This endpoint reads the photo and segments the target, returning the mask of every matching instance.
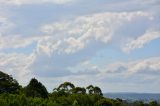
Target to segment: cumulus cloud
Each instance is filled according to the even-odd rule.
[[[127,42],[126,45],[121,49],[125,52],[128,53],[133,50],[136,49],[144,47],[145,45],[152,41],[156,39],[159,39],[160,37],[160,31],[147,31],[144,35],[137,37],[137,38]]]
[[[60,46],[60,50],[68,54],[70,53],[74,53],[84,48],[88,45],[92,43],[99,42],[101,42],[105,44],[112,40],[113,35],[114,37],[114,32],[121,26],[127,22],[129,22],[137,19],[142,17],[145,18],[152,19],[152,15],[149,14],[145,12],[141,12],[140,11],[136,12],[132,12],[108,13],[110,12],[96,14],[85,16],[78,17],[78,18],[66,21],[58,22],[54,22],[53,24],[49,24],[42,27],[42,32],[43,32],[48,35],[50,35],[49,39],[44,49],[44,50],[48,51],[49,48],[52,49],[52,46],[50,47],[48,46],[52,45]],[[44,45],[45,43],[39,43],[40,46],[38,47],[44,47],[44,46],[40,45],[43,44]],[[58,38],[60,40],[56,43],[55,43]],[[44,40],[40,41],[43,42],[43,41]],[[59,53],[59,50],[57,50],[58,51]]]

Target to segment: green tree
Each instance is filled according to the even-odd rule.
[[[158,105],[157,101],[151,101],[149,104],[149,106],[158,106]]]
[[[84,88],[78,87],[76,87],[72,89],[72,93],[85,94],[86,94],[86,89]]]
[[[13,77],[0,71],[0,93],[13,93],[17,92],[20,88],[20,86],[16,80],[14,79],[13,78]]]
[[[86,89],[87,89],[89,94],[93,94],[94,92],[94,86],[93,85],[89,85]]]
[[[89,85],[86,89],[87,89],[89,94],[95,94],[103,96],[101,95],[103,95],[101,89],[97,86],[94,87],[93,85]]]
[[[98,87],[96,86],[93,88],[94,94],[101,95],[102,96],[103,95],[101,89]]]
[[[135,101],[134,104],[134,106],[145,106],[144,102],[142,101]]]
[[[97,102],[98,106],[114,106],[114,104],[112,100],[108,99],[104,99],[106,98],[102,99]]]
[[[43,86],[41,82],[38,82],[38,80],[34,78],[32,79],[31,79],[30,83],[26,86],[25,91],[26,95],[32,97],[38,97],[47,98],[48,97],[48,93],[47,90],[44,85]]]
[[[57,87],[57,91],[61,91],[69,93],[71,93],[71,91],[74,87],[75,88],[74,84],[73,84],[70,82],[65,82],[61,84],[60,84],[58,88]]]

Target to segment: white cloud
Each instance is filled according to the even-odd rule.
[[[61,40],[57,41],[53,41],[52,39],[54,38],[50,37],[43,37],[39,40],[38,41],[37,48],[37,52],[40,53],[50,55],[53,53],[55,53],[55,52],[59,50],[57,49],[59,49],[61,44]]]
[[[159,79],[160,71],[160,57],[152,57],[147,59],[143,59],[132,61],[125,62],[119,61],[121,62],[110,63],[110,64],[103,67],[99,67],[97,66],[100,71],[99,75],[97,75],[103,79],[107,79],[106,75],[111,75],[114,79],[114,77],[118,79],[122,77],[122,75],[124,79],[128,79],[128,81],[133,82],[133,83],[139,81],[139,82],[142,81],[142,82],[144,81],[146,82],[150,80],[148,79],[157,79],[157,80]],[[133,81],[129,79],[134,79],[134,77],[139,78]],[[154,83],[154,80],[153,81]]]
[[[135,49],[144,47],[144,45],[145,45],[152,41],[152,40],[159,39],[160,37],[160,31],[147,31],[144,35],[140,36],[137,38],[127,42],[126,44],[122,49],[124,52],[129,53],[131,51]]]
[[[46,45],[46,43],[40,43],[38,44],[43,44],[43,48],[44,46],[48,49],[52,49],[51,45],[57,45],[56,41],[59,40],[61,40],[57,42],[62,42],[60,43],[58,48],[61,49],[56,51],[60,52],[62,51],[68,54],[77,52],[78,51],[83,49],[90,44],[97,42],[100,42],[105,44],[112,40],[113,35],[114,37],[114,32],[118,29],[119,29],[121,25],[125,24],[125,22],[128,22],[133,21],[139,18],[145,18],[150,19],[154,18],[149,14],[145,12],[141,12],[139,11],[137,12],[129,12],[111,13],[109,12],[96,14],[85,16],[78,17],[74,19],[66,21],[55,22],[51,24],[46,25],[42,27],[42,32],[50,36],[48,41]],[[42,47],[42,45],[38,46],[41,47]],[[43,41],[44,40],[40,41],[43,42]],[[51,51],[53,50],[48,50]]]
[[[148,71],[150,74],[155,74],[160,73],[160,64],[159,60],[160,62],[160,57],[156,57],[154,58],[146,59],[136,62],[130,63],[128,67],[129,71],[129,73],[132,73],[130,74],[135,73],[140,73],[145,74],[146,72],[146,75]]]
[[[160,69],[160,57],[153,57],[151,58],[138,60],[125,62],[121,61],[103,65],[96,65],[94,64],[90,61],[85,61],[76,65],[77,66],[68,67],[68,69],[74,74],[75,72],[77,76],[85,75],[90,76],[94,76],[98,78],[95,78],[101,80],[106,79],[110,80],[111,76],[112,78],[112,79],[116,78],[117,79],[122,78],[122,75],[124,79],[128,78],[132,78],[136,76],[139,77],[139,76],[143,77],[141,79],[142,81],[145,80],[147,81],[147,79],[157,78],[159,77]],[[110,76],[109,78],[106,77]],[[90,72],[89,73],[89,74],[86,73]],[[146,76],[148,77],[145,77]]]
[[[35,56],[34,54],[27,55],[23,54],[12,53],[8,54],[0,53],[0,62],[1,60],[0,66],[0,70],[11,75],[13,75],[13,77],[17,79],[20,83],[20,84],[24,84],[23,85],[27,83],[28,83],[28,78],[31,78],[32,77],[30,69],[30,65],[34,62]]]
[[[35,41],[35,38],[26,38],[20,37],[17,35],[7,35],[9,36],[5,35],[7,36],[0,36],[0,49],[2,49],[6,48],[4,49],[9,48],[21,48],[25,47],[29,45],[34,41]]]
[[[140,74],[147,75],[160,73],[160,57],[153,57],[151,58],[138,60],[125,62],[121,61],[108,64],[106,64],[103,66],[96,65],[94,64],[90,61],[85,61],[75,66],[67,68],[70,70],[74,73],[79,73],[77,72],[81,73],[82,69],[84,69],[84,71],[90,71],[90,74],[94,74],[95,69],[96,69],[97,75],[100,74],[99,76],[104,76],[104,78],[106,74],[116,74],[123,75],[125,77],[132,76]]]
[[[74,0],[33,0],[35,1],[31,0],[1,0],[0,3],[3,4],[15,5],[19,5],[32,4],[38,4],[47,3],[60,4],[64,4],[72,2]]]

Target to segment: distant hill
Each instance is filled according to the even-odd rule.
[[[124,100],[142,100],[146,102],[148,102],[152,100],[155,100],[160,101],[160,93],[155,94],[157,93],[105,93],[104,96],[110,98],[114,99],[119,98],[123,99]]]

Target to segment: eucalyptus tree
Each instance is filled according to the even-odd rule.
[[[89,94],[93,94],[94,92],[94,86],[92,85],[90,85],[85,88],[87,89]]]
[[[95,95],[96,94],[103,96],[101,95],[103,95],[101,89],[97,86],[95,86],[93,90]]]
[[[73,84],[70,82],[65,82],[61,84],[60,84],[57,89],[57,91],[62,91],[67,93],[71,93],[72,89],[76,88],[75,87],[74,84]]]
[[[81,87],[76,87],[72,89],[72,93],[82,94],[86,94],[86,89]]]
[[[97,86],[90,85],[85,89],[87,89],[89,94],[95,94],[103,96],[101,95],[103,95],[101,89]]]

